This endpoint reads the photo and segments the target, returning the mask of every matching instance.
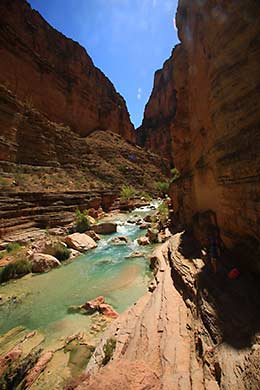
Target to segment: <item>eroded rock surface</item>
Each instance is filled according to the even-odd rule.
[[[236,252],[241,264],[245,268],[260,272],[259,259],[259,205],[260,181],[259,177],[260,139],[259,125],[260,119],[260,105],[259,92],[260,76],[259,67],[260,45],[259,41],[260,29],[259,4],[255,1],[196,1],[180,0],[176,18],[180,43],[175,48],[170,58],[164,65],[163,69],[155,74],[154,88],[150,99],[146,107],[144,119],[140,132],[144,146],[168,156],[166,145],[171,145],[170,154],[173,158],[174,163],[181,175],[171,186],[171,195],[174,207],[182,225],[192,225],[194,216],[211,210],[215,216],[225,245]]]
[[[260,325],[257,313],[259,309],[259,289],[245,276],[235,282],[227,281],[225,268],[216,276],[205,265],[197,246],[197,242],[185,233],[176,235],[156,250],[157,270],[152,289],[133,306],[112,323],[105,333],[90,360],[86,371],[87,379],[77,389],[92,389],[92,383],[99,384],[101,390],[111,383],[105,383],[106,372],[115,372],[115,377],[109,379],[116,386],[125,375],[124,365],[139,364],[142,360],[157,379],[158,389],[171,390],[177,388],[183,390],[244,389],[256,388],[260,382],[259,371],[256,367],[258,358]],[[104,346],[109,339],[116,339],[116,348],[107,366],[100,369],[104,356]],[[126,388],[132,389],[131,376],[126,376],[124,384]],[[250,308],[244,303],[251,300]]]
[[[69,126],[76,132],[82,136],[86,136],[96,129],[104,130],[109,129],[121,135],[129,141],[134,141],[135,136],[124,99],[116,91],[113,85],[105,75],[95,66],[84,48],[72,40],[67,38],[49,25],[38,12],[34,11],[25,0],[3,0],[1,4],[0,17],[1,30],[0,34],[1,50],[0,81],[5,83],[18,97],[32,105],[52,120]]]

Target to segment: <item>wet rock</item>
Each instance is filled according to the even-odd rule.
[[[84,252],[89,250],[90,249],[97,247],[97,245],[95,241],[85,233],[75,233],[70,235],[65,238],[65,242],[69,247],[81,252]]]
[[[108,222],[104,222],[106,223],[102,223],[92,226],[92,229],[96,232],[94,233],[101,234],[108,234],[115,233],[117,230],[117,225],[116,223]]]
[[[100,240],[100,236],[97,234],[96,234],[94,230],[88,230],[90,231],[86,231],[85,234],[86,234],[90,237],[95,241],[99,241]]]
[[[146,222],[151,222],[152,220],[152,219],[151,215],[148,215],[146,216],[142,219]]]
[[[110,242],[115,245],[126,245],[129,241],[127,237],[123,236],[119,236],[112,238]]]
[[[151,223],[145,222],[144,222],[138,226],[140,227],[138,228],[143,229],[147,229],[151,227]]]
[[[135,251],[131,253],[127,256],[124,258],[134,258],[143,257],[145,256],[144,253],[136,251]]]
[[[74,249],[70,249],[70,253],[69,260],[72,260],[77,257],[81,255],[81,252],[78,251]]]
[[[32,264],[32,272],[35,273],[39,273],[46,272],[61,265],[61,263],[53,256],[47,254],[39,253],[34,253],[30,259],[30,260]]]
[[[140,236],[142,237],[139,237],[137,241],[139,245],[145,246],[143,245],[149,245],[150,243],[149,238],[145,236]]]
[[[99,296],[93,300],[86,302],[84,305],[80,306],[86,310],[88,314],[90,314],[98,310],[99,310],[100,305],[105,303],[105,298],[103,296]]]

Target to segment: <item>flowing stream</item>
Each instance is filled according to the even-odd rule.
[[[144,235],[146,231],[141,229],[135,224],[126,222],[135,215],[142,216],[154,213],[149,207],[143,207],[130,213],[116,215],[113,220],[118,223],[117,233],[105,236],[98,242],[98,247],[66,264],[47,273],[38,275],[29,275],[0,287],[0,297],[10,297],[9,302],[0,306],[0,335],[13,328],[20,325],[30,330],[40,330],[48,340],[66,336],[81,329],[86,329],[89,324],[89,317],[81,314],[68,314],[68,307],[75,305],[80,305],[100,295],[105,296],[106,302],[110,304],[120,313],[135,302],[146,292],[148,283],[151,278],[151,273],[149,269],[149,262],[146,257],[152,250],[152,246],[140,247],[136,240],[139,236]],[[127,236],[129,243],[125,245],[112,245],[111,239],[119,235]],[[142,252],[144,257],[132,258],[126,258],[134,251]]]

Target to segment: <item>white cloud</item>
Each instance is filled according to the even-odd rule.
[[[141,98],[142,89],[139,87],[137,93],[137,99],[140,100]]]
[[[175,30],[177,31],[176,20],[175,16],[173,19],[173,25]]]

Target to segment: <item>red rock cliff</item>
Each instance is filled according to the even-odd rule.
[[[175,113],[167,127],[166,135],[162,137],[171,140],[174,163],[182,175],[171,187],[171,196],[181,222],[188,225],[200,220],[199,216],[210,209],[215,216],[225,245],[241,254],[246,267],[260,270],[259,242],[260,234],[260,128],[260,74],[259,69],[260,47],[260,20],[259,3],[253,0],[247,1],[204,0],[200,1],[180,0],[177,13],[177,23],[181,44],[176,47],[167,65],[167,69],[171,69],[171,74],[167,81],[154,91],[146,109],[144,124],[148,115],[156,124],[154,131],[149,131],[149,143],[160,147],[158,141],[165,120],[169,119],[167,108],[172,98],[176,93]],[[165,111],[160,108],[162,96],[166,98]],[[162,153],[166,153],[163,145]]]
[[[137,143],[141,146],[156,152],[159,150],[163,157],[169,159],[172,163],[172,142],[170,130],[176,109],[176,92],[173,86],[173,62],[171,56],[164,64],[163,68],[155,73],[154,80],[154,84],[152,92],[148,102],[145,107],[144,118],[141,125],[137,130]]]
[[[77,43],[66,37],[54,29],[43,19],[39,13],[31,9],[30,5],[24,0],[2,0],[0,10],[0,81],[15,93],[21,100],[31,104],[53,121],[69,125],[73,130],[81,135],[87,135],[93,131],[99,129],[104,130],[109,129],[119,134],[129,141],[134,141],[135,136],[124,99],[118,94],[110,81],[93,63],[86,51]]]

